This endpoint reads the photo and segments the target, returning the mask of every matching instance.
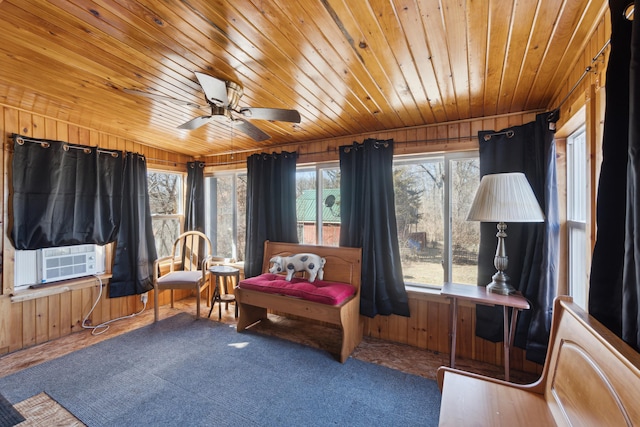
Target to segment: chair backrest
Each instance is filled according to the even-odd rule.
[[[188,271],[193,271],[208,268],[212,255],[212,245],[209,239],[204,233],[196,231],[187,231],[179,236],[173,244],[171,256],[174,260],[171,264],[171,271],[179,270]]]

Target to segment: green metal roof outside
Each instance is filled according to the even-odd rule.
[[[296,199],[297,221],[300,223],[316,222],[316,190],[312,189],[308,190],[303,190],[302,194]],[[323,195],[322,200],[325,201],[332,195],[335,201],[332,207],[324,206],[322,212],[322,218],[324,223],[340,223],[340,189],[323,189]]]

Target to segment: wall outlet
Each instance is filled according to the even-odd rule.
[[[141,301],[142,303],[146,305],[148,301],[148,292],[146,292],[140,295]]]

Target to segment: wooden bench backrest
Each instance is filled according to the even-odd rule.
[[[544,385],[545,398],[556,420],[562,425],[562,419],[567,425],[582,426],[595,425],[599,426],[610,425],[614,426],[637,425],[640,421],[640,354],[633,349],[600,323],[571,301],[571,297],[560,297],[555,300],[553,321],[549,349],[541,380]]]
[[[324,276],[322,280],[345,283],[349,283],[357,288],[359,293],[361,278],[361,249],[357,248],[326,246],[310,245],[304,245],[291,243],[273,242],[266,240],[264,246],[264,254],[262,272],[268,272],[270,265],[269,260],[275,256],[288,256],[299,253],[313,253],[325,258],[326,262],[324,269]]]

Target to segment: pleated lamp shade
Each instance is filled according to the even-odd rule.
[[[468,215],[467,220],[486,222],[544,222],[545,218],[532,189],[527,179],[523,173],[502,173],[485,175],[481,181]]]

